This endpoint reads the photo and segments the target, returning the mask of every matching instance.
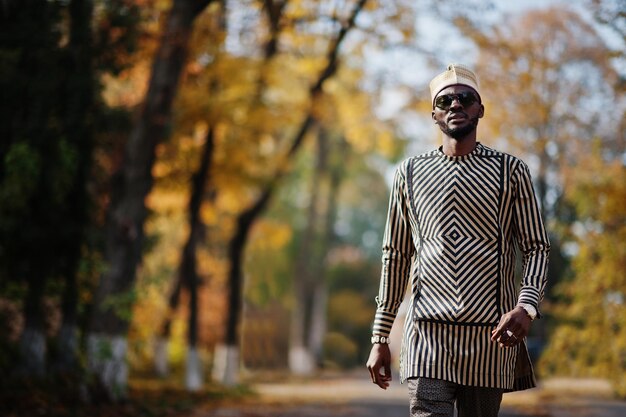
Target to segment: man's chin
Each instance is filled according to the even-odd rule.
[[[457,140],[462,140],[468,136],[477,129],[477,122],[473,123],[468,123],[461,126],[455,127],[451,127],[447,124],[443,122],[439,122],[438,124],[442,132],[446,135]]]
[[[457,140],[462,140],[469,136],[475,129],[475,127],[473,126],[465,126],[463,127],[451,129],[447,129],[447,132],[443,132],[445,133],[449,136]]]

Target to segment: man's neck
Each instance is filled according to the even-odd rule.
[[[455,139],[444,135],[442,150],[445,155],[452,156],[461,156],[466,155],[472,152],[475,148],[477,143],[476,137],[466,137],[460,140]]]

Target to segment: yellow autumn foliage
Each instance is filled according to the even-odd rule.
[[[562,301],[555,306],[554,313],[559,323],[551,337],[549,345],[541,360],[541,370],[554,374],[610,378],[617,393],[626,398],[626,361],[626,260],[626,168],[620,159],[606,164],[598,148],[595,153],[587,157],[582,164],[570,170],[566,190],[567,197],[575,207],[579,217],[572,230],[573,242],[577,250],[572,263],[573,277],[558,286],[557,291]]]

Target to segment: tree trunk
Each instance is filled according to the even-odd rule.
[[[221,382],[224,386],[235,386],[238,382],[238,377],[240,358],[239,345],[218,344],[215,349],[213,369],[212,375],[213,380]]]
[[[318,137],[318,159],[315,173],[313,177],[307,226],[299,252],[298,263],[294,276],[294,286],[299,289],[295,312],[292,328],[300,339],[291,339],[299,342],[290,358],[294,361],[289,368],[295,373],[306,373],[306,366],[312,367],[321,366],[323,361],[323,343],[327,327],[327,314],[328,292],[326,278],[326,255],[334,240],[334,232],[333,227],[336,216],[338,191],[341,180],[341,166],[330,166],[329,160],[331,152],[328,134],[321,125]],[[340,155],[337,159],[343,162],[343,149],[333,151],[334,156]],[[304,313],[300,313],[304,308],[309,309]],[[305,363],[297,363],[298,358]]]
[[[279,181],[286,172],[286,163],[283,163],[267,187],[263,191],[253,205],[238,216],[236,230],[229,243],[228,254],[230,268],[228,277],[229,305],[227,316],[225,345],[224,349],[225,355],[232,361],[240,356],[239,349],[239,325],[241,314],[243,278],[242,270],[245,248],[251,228],[267,206]],[[313,121],[312,115],[307,115],[287,155],[287,160],[294,155],[300,146]],[[236,383],[237,379],[238,365],[233,367],[231,362],[221,376],[221,383]],[[216,360],[216,366],[220,366]]]
[[[188,348],[186,388],[192,391],[200,390],[202,383],[202,368],[197,350],[198,330],[198,295],[199,279],[197,269],[197,247],[202,237],[204,227],[200,218],[200,210],[209,179],[209,173],[212,161],[214,146],[214,129],[212,125],[207,132],[199,170],[194,176],[192,182],[192,192],[189,205],[189,212],[190,230],[189,237],[184,249],[181,267],[182,281],[186,283],[190,297],[188,332]]]
[[[213,157],[214,145],[214,126],[212,122],[207,132],[199,169],[194,175],[192,180],[191,195],[188,209],[189,215],[189,236],[182,253],[181,264],[168,300],[168,311],[157,340],[155,354],[155,365],[157,372],[160,376],[166,376],[168,372],[167,360],[168,350],[168,342],[172,321],[178,307],[182,288],[188,288],[190,295],[190,306],[188,334],[189,350],[187,369],[186,385],[188,389],[195,390],[199,388],[197,381],[201,381],[201,371],[194,358],[199,358],[196,347],[197,343],[198,307],[196,253],[198,244],[204,234],[204,226],[200,219],[200,209],[209,180],[208,178]],[[226,0],[218,0],[220,5],[219,30],[224,33],[227,29],[226,12]],[[217,80],[212,80],[210,94],[215,93],[218,88]],[[192,376],[193,372],[198,375]]]
[[[74,373],[79,371],[79,367],[78,336],[79,332],[78,325],[78,289],[76,280],[77,268],[73,267],[67,273],[65,281],[65,288],[62,301],[62,323],[55,340],[56,348],[56,354],[52,361],[51,366],[54,373],[61,374]]]
[[[327,287],[325,273],[318,275],[318,280],[315,284],[313,290],[313,299],[311,305],[311,317],[307,341],[307,349],[311,356],[312,360],[319,369],[323,364],[323,344],[327,328],[328,285]],[[324,272],[325,268],[319,268]]]
[[[207,133],[201,157],[201,163],[198,171],[193,175],[191,195],[188,208],[190,233],[184,247],[178,272],[168,300],[168,312],[163,323],[155,348],[155,366],[157,373],[161,376],[166,376],[168,372],[167,360],[168,348],[168,340],[170,333],[171,323],[179,304],[181,291],[183,286],[189,291],[190,298],[188,332],[188,345],[190,350],[196,351],[198,327],[198,290],[199,279],[197,273],[197,247],[204,233],[204,226],[200,219],[200,210],[208,182],[208,178],[214,149],[214,128],[210,127]],[[188,377],[187,380],[194,381],[201,380],[201,369],[195,365],[186,367],[188,373],[198,372],[198,377]],[[187,387],[195,391],[198,387]]]
[[[219,377],[220,382],[229,385],[237,383],[238,363],[234,366],[233,361],[239,359],[239,324],[241,313],[243,278],[242,272],[243,256],[249,233],[254,223],[268,204],[273,191],[274,184],[271,184],[261,195],[254,205],[238,216],[236,232],[231,239],[228,249],[228,255],[230,267],[228,279],[229,301],[226,329],[225,345],[222,349],[224,357],[220,359],[227,362],[222,372],[215,372]],[[219,367],[224,366],[217,360],[217,351],[215,365]]]
[[[18,281],[24,280],[27,285],[27,293],[23,305],[24,327],[18,347],[20,355],[17,363],[12,364],[17,373],[27,377],[42,377],[46,371],[46,355],[47,351],[44,321],[42,314],[42,298],[46,284],[62,267],[67,255],[66,239],[59,239],[59,232],[65,233],[66,196],[69,190],[62,186],[56,187],[65,175],[73,175],[68,166],[59,163],[64,156],[63,140],[66,126],[62,118],[64,103],[63,79],[45,75],[57,73],[63,66],[62,57],[65,50],[59,46],[58,32],[60,5],[52,2],[32,1],[4,3],[0,14],[2,29],[2,54],[16,55],[16,59],[3,60],[3,69],[10,80],[9,85],[5,79],[2,89],[2,112],[0,156],[0,188],[5,189],[6,181],[16,181],[10,177],[4,177],[8,153],[21,146],[32,152],[30,161],[39,160],[41,165],[33,172],[32,189],[21,189],[19,195],[3,193],[2,210],[1,256],[4,272],[3,277]],[[22,201],[23,207],[10,209],[12,200]],[[34,32],[24,28],[38,28]]]
[[[19,344],[20,356],[20,363],[18,367],[18,374],[21,376],[41,378],[45,375],[46,365],[45,361],[46,353],[46,340],[41,306],[44,281],[32,277],[29,281],[29,287],[26,297],[24,309],[25,321],[24,328],[21,335]]]
[[[310,296],[315,292],[316,280],[320,277],[311,269],[318,259],[315,259],[317,231],[319,219],[320,191],[323,175],[326,168],[325,139],[320,126],[317,133],[318,148],[316,165],[311,180],[311,186],[306,226],[302,235],[293,275],[294,301],[290,331],[290,340],[289,367],[292,373],[302,375],[312,374],[316,367],[315,360],[307,342],[311,330],[315,298]]]
[[[195,392],[201,389],[203,384],[203,374],[202,369],[203,365],[196,345],[189,345],[187,351],[186,362],[185,385],[186,391]]]
[[[166,377],[169,373],[168,359],[169,349],[169,340],[171,329],[171,325],[179,305],[181,292],[182,292],[182,274],[179,272],[175,277],[168,299],[168,306],[166,314],[155,342],[155,350],[154,354],[155,368],[156,373],[161,377]]]
[[[63,374],[78,371],[79,364],[78,355],[78,290],[77,275],[86,230],[89,225],[89,199],[87,184],[92,164],[94,92],[95,77],[92,59],[92,24],[93,2],[89,0],[72,0],[69,6],[70,18],[70,38],[67,55],[68,83],[66,87],[68,101],[66,105],[66,119],[68,139],[79,151],[79,160],[72,190],[68,199],[68,208],[65,241],[67,248],[65,252],[65,286],[62,302],[62,325],[56,340],[56,355],[52,360],[52,368],[54,372]]]
[[[129,324],[127,315],[120,311],[119,304],[128,312],[132,305],[129,295],[134,285],[136,268],[141,259],[144,233],[143,227],[146,216],[145,199],[153,184],[152,172],[156,146],[168,133],[171,120],[171,109],[182,69],[186,59],[194,19],[212,0],[175,0],[168,16],[153,67],[147,94],[140,116],[131,133],[125,151],[124,160],[112,188],[111,201],[107,216],[107,227],[105,251],[107,270],[103,273],[95,295],[94,309],[89,328],[88,366],[111,399],[118,399],[125,396],[127,371],[125,360],[126,336]]]
[[[195,391],[201,388],[202,371],[197,352],[198,318],[198,283],[196,249],[201,233],[202,225],[197,214],[198,207],[195,213],[191,213],[192,221],[189,237],[184,249],[181,267],[182,281],[184,282],[189,294],[189,307],[187,337],[187,349],[186,388],[191,391]],[[194,179],[194,195],[192,195],[192,203],[197,192]],[[191,211],[194,211],[193,202],[190,206]],[[201,197],[204,190],[202,189],[199,193]],[[200,182],[204,183],[204,179]]]
[[[327,142],[327,133],[322,129],[320,136],[320,151],[325,166],[324,171],[329,178],[325,201],[325,216],[321,233],[317,240],[317,244],[312,255],[314,260],[311,268],[314,277],[318,277],[314,282],[312,294],[314,295],[312,304],[311,319],[308,338],[308,348],[319,367],[323,362],[323,344],[327,328],[328,287],[326,278],[327,270],[327,254],[332,247],[336,239],[334,231],[334,225],[337,213],[337,199],[342,177],[342,168],[345,161],[345,144],[342,139],[338,150],[332,150],[336,160],[332,165],[329,161],[331,151]]]

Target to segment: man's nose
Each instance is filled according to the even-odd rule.
[[[450,108],[461,108],[463,107],[458,96],[453,96],[450,106]]]

